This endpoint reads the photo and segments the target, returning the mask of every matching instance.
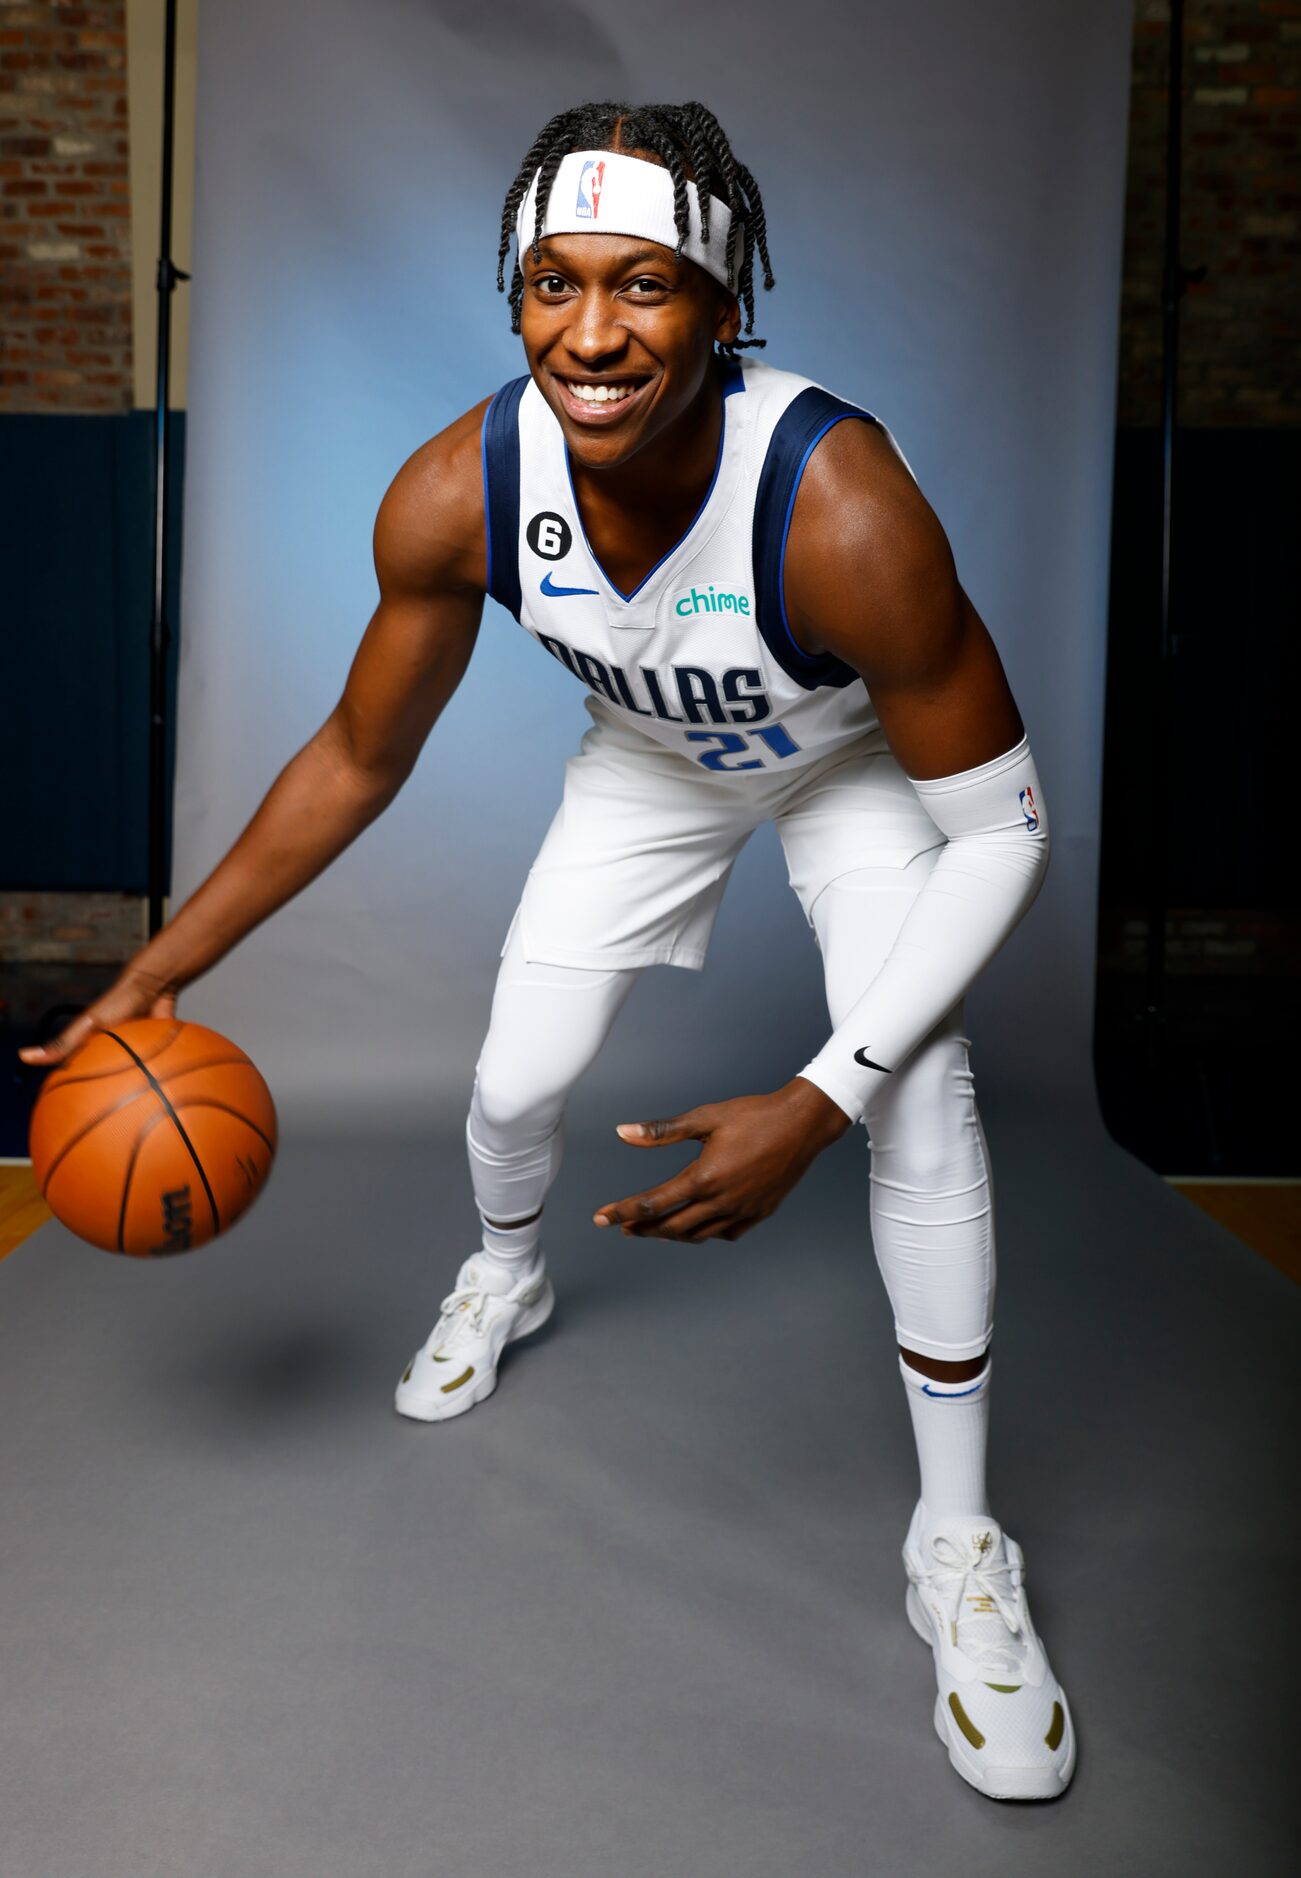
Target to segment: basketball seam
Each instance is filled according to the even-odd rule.
[[[166,1079],[169,1085],[181,1078],[213,1067],[232,1066],[256,1068],[246,1056],[242,1055],[236,1057],[224,1057],[213,1059],[205,1059],[180,1069],[175,1069],[167,1072]]]
[[[149,1092],[146,1086],[123,1097],[111,1107],[91,1120],[59,1150],[54,1160],[48,1169],[41,1190],[41,1197],[45,1198],[55,1173],[69,1153],[104,1121]],[[119,1069],[115,1074],[123,1073]]]
[[[165,1091],[144,1063],[121,1037],[109,1030],[103,1033],[118,1043],[144,1073],[170,1116],[200,1178],[212,1212],[215,1233],[221,1231],[220,1214],[205,1171],[194,1147]]]
[[[130,1186],[142,1146],[148,1135],[161,1120],[166,1119],[162,1110],[155,1113],[140,1131],[132,1145],[131,1153],[125,1174],[117,1235],[119,1252],[125,1253],[125,1227]]]
[[[76,1075],[64,1075],[58,1067],[50,1071],[43,1088],[60,1088],[121,1073],[116,1067],[92,1071],[86,1070]],[[151,1062],[168,1050],[184,1027],[184,1020],[173,1019],[174,1027],[170,1035],[159,1043],[147,1058],[137,1058],[138,1063]],[[97,1034],[112,1035],[109,1031]]]
[[[219,1109],[234,1116],[246,1125],[252,1132],[256,1133],[266,1146],[274,1153],[274,1145],[268,1136],[244,1113],[228,1104],[213,1098],[196,1096],[177,1103],[176,1107],[178,1114],[181,1110],[199,1106]]]

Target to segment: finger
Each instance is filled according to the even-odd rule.
[[[624,1225],[630,1222],[646,1223],[662,1217],[698,1198],[694,1184],[684,1176],[679,1176],[661,1186],[598,1208],[593,1217],[597,1226]]]
[[[168,992],[159,997],[154,1003],[149,1014],[153,1019],[162,1018],[169,1019],[174,1017],[177,998],[176,992]]]
[[[699,1201],[682,1208],[663,1220],[642,1225],[629,1224],[623,1227],[624,1235],[640,1238],[656,1238],[685,1243],[699,1243],[710,1238],[723,1236],[725,1230],[737,1223],[735,1213],[718,1211],[718,1202]]]
[[[60,1064],[68,1060],[100,1027],[99,1022],[86,1012],[69,1024],[61,1034],[44,1045],[24,1046],[18,1053],[23,1061],[39,1066]]]
[[[675,1117],[616,1125],[616,1131],[626,1143],[638,1146],[653,1146],[691,1139],[703,1140],[709,1131],[701,1110],[693,1110]]]
[[[721,1215],[715,1214],[706,1219],[700,1226],[686,1236],[687,1242],[696,1243],[713,1238],[722,1238],[733,1239],[746,1229],[745,1225],[737,1223],[734,1215]]]

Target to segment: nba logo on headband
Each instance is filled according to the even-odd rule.
[[[580,218],[593,220],[597,218],[605,170],[605,161],[585,160],[579,175],[575,213]]]
[[[667,168],[621,152],[593,149],[567,152],[558,165],[543,208],[542,225],[538,226],[537,199],[541,170],[535,172],[516,216],[516,230],[521,253],[537,239],[569,233],[594,233],[598,216],[603,216],[600,234],[635,236],[681,253],[734,292],[741,268],[744,249],[743,225],[736,228],[731,268],[726,256],[733,215],[728,203],[709,197],[709,240],[704,239],[701,222],[701,206],[695,182],[687,180],[688,233],[678,233],[674,187]]]

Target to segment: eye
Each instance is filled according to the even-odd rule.
[[[641,297],[649,293],[664,293],[669,290],[666,283],[654,277],[645,276],[637,278],[629,283],[630,290],[639,290],[637,297]]]
[[[545,294],[562,293],[567,290],[568,284],[562,276],[553,273],[535,276],[532,283],[534,290]]]

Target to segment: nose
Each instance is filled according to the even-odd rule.
[[[574,315],[566,334],[566,346],[574,358],[593,369],[602,361],[618,355],[627,346],[627,332],[619,322],[613,297],[595,286],[582,295],[574,310]]]

